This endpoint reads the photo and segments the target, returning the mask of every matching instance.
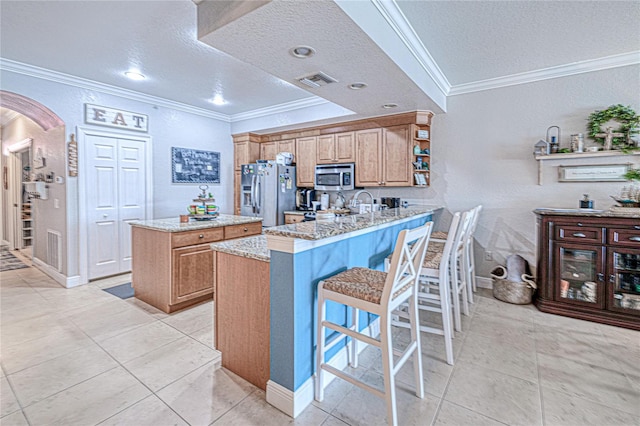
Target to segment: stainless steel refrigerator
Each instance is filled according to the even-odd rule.
[[[284,225],[284,211],[295,210],[296,177],[295,166],[286,166],[270,161],[266,163],[247,164],[242,165],[241,194],[241,216],[263,217],[263,226]]]

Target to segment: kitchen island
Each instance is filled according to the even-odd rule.
[[[382,270],[385,258],[392,252],[398,233],[403,229],[414,228],[428,222],[439,206],[416,206],[408,208],[389,209],[384,211],[336,218],[330,221],[315,221],[290,224],[264,229],[264,236],[211,245],[216,254],[216,323],[216,348],[222,352],[222,363],[233,356],[243,357],[243,370],[229,368],[253,383],[249,370],[266,382],[267,401],[292,417],[297,416],[313,399],[313,388],[315,341],[315,318],[318,282],[325,278],[355,266],[362,266]],[[339,369],[347,365],[344,347],[336,347],[329,356],[332,364]],[[348,320],[349,314],[343,306],[330,306],[327,314],[330,318]],[[372,335],[377,335],[375,319],[363,312],[359,322]],[[228,321],[222,318],[227,310],[234,316]],[[247,303],[233,302],[239,293]]]
[[[213,285],[214,268],[213,255],[209,243],[262,233],[261,218],[228,215],[220,214],[217,218],[205,221],[192,221],[182,224],[178,218],[172,218],[131,222],[132,230],[132,281],[135,297],[167,313],[173,312],[212,298],[214,290]]]

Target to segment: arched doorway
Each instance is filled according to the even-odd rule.
[[[32,219],[32,263],[62,284],[67,286],[68,266],[67,197],[65,124],[61,118],[48,108],[34,100],[12,92],[0,91],[0,107],[16,112],[18,116],[2,128],[2,138],[3,150],[2,155],[3,171],[11,158],[8,154],[12,147],[14,152],[21,151],[20,144],[29,139],[31,154],[26,167],[22,167],[23,174],[14,173],[11,180],[14,186],[3,185],[2,196],[3,222],[11,220],[15,223],[22,219],[22,212],[15,207],[16,191],[22,194],[24,182],[31,184],[37,182],[41,192],[40,197],[29,197],[30,211]],[[16,190],[16,184],[20,189]]]

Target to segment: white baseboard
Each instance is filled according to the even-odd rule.
[[[304,382],[296,391],[292,391],[271,380],[267,381],[266,394],[266,398],[267,402],[291,417],[295,418],[314,400],[315,394],[315,375]],[[335,368],[342,370],[348,366],[348,354],[347,347],[344,347],[327,363]],[[379,335],[379,319],[377,319],[361,332],[369,336],[375,336]],[[336,376],[326,372],[324,379],[323,387],[326,387]],[[358,341],[357,349],[358,353],[362,352],[368,345]]]
[[[489,289],[493,289],[493,282],[492,278],[491,278],[476,276],[476,281],[477,287]]]
[[[79,275],[68,277],[57,271],[49,265],[39,259],[34,257],[32,261],[33,266],[37,268],[52,278],[57,282],[66,288],[70,288],[78,286],[82,284]]]

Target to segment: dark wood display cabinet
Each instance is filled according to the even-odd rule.
[[[571,214],[554,210],[536,209],[538,228],[538,292],[534,302],[540,311],[640,330],[640,215],[619,215],[607,212]]]

